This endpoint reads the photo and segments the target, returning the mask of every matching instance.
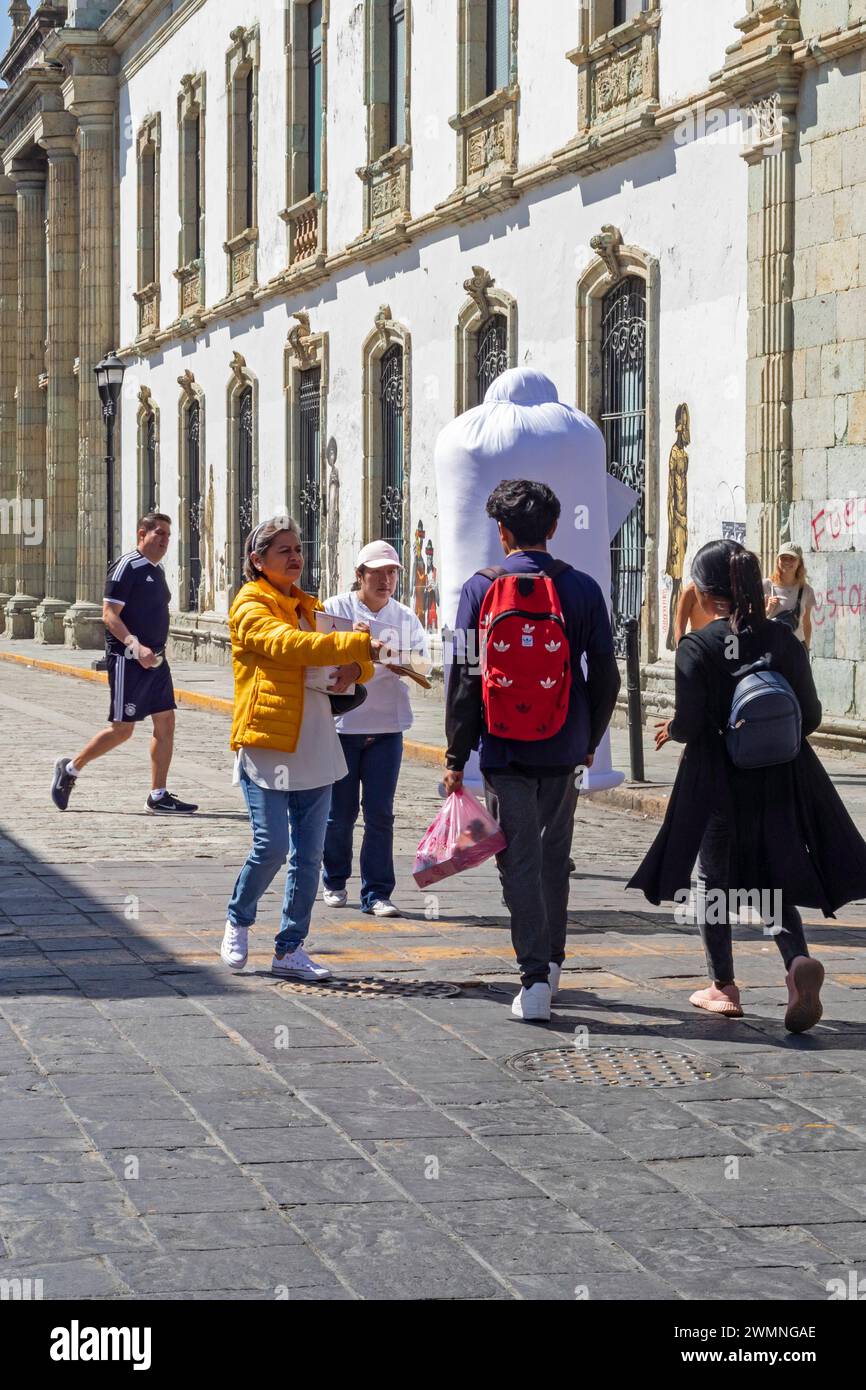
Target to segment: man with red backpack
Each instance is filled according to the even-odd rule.
[[[446,792],[460,791],[468,755],[479,746],[487,806],[502,827],[508,846],[496,857],[504,896],[511,918],[512,940],[521,974],[521,988],[511,1008],[514,1016],[529,1021],[548,1020],[565,955],[571,843],[578,792],[575,768],[589,765],[610,721],[620,684],[608,612],[602,591],[593,578],[552,557],[546,549],[560,516],[560,503],[548,485],[526,480],[500,482],[487,500],[486,513],[497,523],[505,560],[500,568],[478,571],[463,586],[455,626],[455,641],[446,701]]]

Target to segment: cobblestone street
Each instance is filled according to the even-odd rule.
[[[495,868],[488,864],[422,895],[410,879],[414,847],[438,806],[436,770],[405,763],[397,826],[399,920],[375,919],[318,903],[309,942],[346,989],[295,986],[267,974],[283,884],[268,893],[245,974],[228,974],[217,957],[228,894],[250,842],[246,815],[232,776],[225,716],[181,708],[171,789],[202,803],[200,815],[169,826],[144,813],[148,769],[146,732],[84,773],[64,816],[47,796],[54,757],[74,752],[106,717],[106,691],[62,676],[5,664],[0,670],[0,719],[7,772],[0,845],[0,1278],[43,1279],[45,1299],[691,1299],[826,1300],[828,1282],[866,1262],[866,906],[849,907],[828,923],[804,913],[810,943],[827,968],[824,1022],[800,1039],[783,1031],[784,973],[776,947],[757,923],[734,927],[736,960],[746,1017],[737,1021],[697,1013],[687,998],[705,978],[698,933],[622,887],[656,831],[653,822],[582,800],[578,810],[566,972],[550,1025],[525,1026],[509,1016],[517,978]],[[676,1083],[653,1087],[577,1083],[568,1073],[588,1062],[602,1078],[627,1048],[660,1053]],[[563,1048],[549,1069],[520,1054]]]

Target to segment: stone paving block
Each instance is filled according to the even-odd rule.
[[[623,1159],[623,1149],[600,1136],[575,1130],[567,1133],[535,1133],[511,1135],[481,1134],[476,1130],[476,1134],[486,1148],[518,1170],[535,1170],[546,1168],[562,1170],[571,1164],[583,1166],[598,1161],[617,1162]]]
[[[339,1206],[328,1208],[312,1206],[295,1209],[293,1216],[310,1241],[332,1261],[362,1297],[378,1299],[442,1298],[469,1299],[497,1297],[503,1288],[463,1244],[431,1224],[412,1206],[390,1204],[379,1209]]]
[[[231,1248],[252,1249],[271,1244],[282,1245],[303,1243],[303,1236],[298,1233],[280,1211],[268,1210],[223,1211],[216,1220],[212,1214],[150,1214],[147,1218],[147,1225],[164,1251],[179,1250],[226,1250]]]
[[[642,1272],[616,1273],[595,1273],[573,1280],[569,1275],[548,1275],[514,1276],[512,1282],[524,1299],[537,1301],[542,1300],[573,1301],[586,1298],[589,1302],[600,1300],[613,1301],[671,1301],[677,1298],[676,1292],[661,1278]]]
[[[210,1127],[227,1140],[236,1131],[297,1128],[303,1126],[321,1126],[323,1119],[286,1092],[227,1100],[195,1097],[195,1110]]]
[[[275,1127],[256,1130],[236,1130],[223,1133],[224,1142],[238,1163],[245,1164],[254,1175],[263,1178],[266,1170],[274,1165],[283,1166],[296,1162],[320,1159],[355,1158],[360,1157],[351,1144],[328,1125],[306,1125],[291,1128]]]
[[[682,1297],[689,1300],[728,1301],[767,1301],[779,1303],[826,1300],[826,1276],[809,1269],[776,1269],[747,1267],[740,1269],[726,1269],[709,1273],[680,1275],[671,1274],[667,1276]],[[803,1313],[803,1321],[808,1324],[808,1313]]]
[[[573,1208],[580,1199],[585,1205],[592,1200],[606,1201],[618,1195],[670,1194],[676,1190],[657,1174],[652,1173],[645,1165],[634,1163],[624,1157],[616,1162],[593,1160],[556,1169],[526,1165],[521,1167],[545,1193]]]
[[[7,1185],[23,1185],[45,1183],[68,1183],[111,1180],[112,1176],[111,1170],[101,1154],[94,1152],[77,1153],[51,1152],[9,1152],[0,1141],[0,1194]]]
[[[383,1089],[382,1096],[368,1099],[337,1090],[304,1090],[304,1096],[316,1110],[322,1112],[353,1139],[450,1136],[459,1132],[448,1117],[425,1103],[416,1092],[395,1086]],[[401,1106],[396,1099],[395,1094],[406,1098]]]
[[[629,1229],[619,1228],[615,1234],[616,1243],[635,1256],[641,1265],[667,1279],[678,1275],[682,1278],[730,1269],[770,1270],[779,1267],[787,1273],[790,1268],[812,1266],[822,1255],[822,1246],[804,1232],[784,1227],[738,1230],[711,1219],[704,1229],[643,1229],[636,1223]]]
[[[834,1257],[844,1261],[857,1262],[866,1261],[866,1222],[862,1221],[849,1223],[843,1222],[817,1225],[804,1224],[803,1229]]]
[[[291,1293],[295,1288],[334,1284],[334,1276],[310,1249],[296,1243],[258,1247],[188,1251],[175,1249],[169,1254],[123,1254],[112,1257],[112,1265],[131,1290],[141,1296],[160,1299],[167,1293],[210,1289],[219,1290],[254,1289],[273,1299],[282,1285]]]
[[[106,1254],[126,1250],[153,1249],[156,1243],[142,1221],[128,1212],[118,1200],[117,1206],[107,1208],[102,1214],[91,1216],[32,1217],[3,1222],[3,1232],[6,1242],[15,1258],[29,1261],[70,1259],[89,1254]]]
[[[393,1184],[362,1159],[352,1158],[343,1160],[317,1160],[283,1164],[263,1165],[270,1171],[258,1178],[275,1202],[281,1205],[291,1206],[329,1201],[357,1204],[394,1202],[406,1200]]]
[[[113,1215],[130,1215],[123,1206],[123,1196],[116,1182],[109,1179],[58,1183],[7,1184],[0,1187],[0,1226],[15,1220],[40,1219],[48,1221],[54,1218],[73,1219],[77,1217],[109,1219]]]
[[[140,1180],[123,1184],[124,1195],[139,1213],[146,1216],[152,1213],[214,1213],[259,1210],[267,1205],[266,1199],[253,1182],[234,1171],[229,1178],[221,1176],[212,1178]]]
[[[235,1165],[220,1146],[214,1144],[207,1147],[207,1135],[199,1135],[199,1146],[190,1148],[180,1147],[163,1148],[143,1147],[138,1153],[135,1145],[125,1148],[104,1150],[103,1156],[106,1163],[124,1189],[131,1188],[138,1182],[150,1184],[158,1180],[162,1181],[227,1179],[236,1170]],[[136,1176],[126,1176],[132,1171],[131,1158],[135,1159],[137,1166]]]
[[[555,1233],[545,1232],[518,1240],[510,1233],[497,1236],[477,1236],[472,1239],[472,1246],[499,1271],[509,1278],[557,1274],[570,1274],[575,1284],[585,1282],[588,1275],[621,1271],[636,1271],[638,1267],[634,1259],[605,1237],[584,1233]]]
[[[736,1159],[736,1167],[729,1164],[727,1156],[689,1157],[651,1162],[648,1166],[653,1173],[679,1188],[696,1194],[722,1192],[734,1186],[749,1193],[756,1189],[778,1183],[780,1190],[791,1181],[791,1169],[783,1160],[740,1154],[732,1154]]]
[[[796,1226],[829,1222],[843,1222],[855,1220],[857,1213],[841,1199],[824,1190],[790,1185],[781,1188],[776,1185],[745,1189],[735,1182],[729,1182],[724,1190],[699,1192],[702,1202],[723,1218],[739,1227],[774,1226],[785,1225]]]
[[[748,1144],[754,1151],[770,1155],[807,1152],[831,1152],[839,1150],[861,1150],[862,1141],[856,1134],[830,1122],[822,1123],[816,1119],[801,1126],[772,1128],[750,1124],[733,1124],[729,1126],[730,1132]]]
[[[128,1288],[107,1263],[98,1257],[78,1258],[62,1262],[41,1262],[21,1264],[14,1260],[0,1263],[0,1278],[18,1278],[42,1281],[42,1298],[46,1301],[85,1298],[100,1298],[111,1299]]]

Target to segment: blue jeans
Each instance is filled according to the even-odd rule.
[[[403,735],[399,732],[371,735],[339,735],[349,772],[334,784],[323,857],[323,879],[326,889],[343,891],[352,871],[353,831],[359,812],[360,795],[363,788],[364,832],[360,856],[362,910],[370,911],[373,900],[390,898],[396,883],[393,859],[393,806],[402,758]]]
[[[293,792],[263,789],[253,782],[241,767],[240,783],[247,806],[253,833],[253,846],[237,879],[226,915],[234,925],[249,927],[255,923],[257,904],[288,857],[286,886],[279,932],[274,940],[277,955],[292,951],[306,939],[318,887],[325,833],[331,796],[331,786]]]

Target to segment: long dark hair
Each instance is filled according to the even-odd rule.
[[[735,541],[720,539],[705,544],[696,554],[691,564],[691,575],[697,589],[732,603],[731,624],[736,631],[754,630],[767,619],[761,568],[757,556]]]

